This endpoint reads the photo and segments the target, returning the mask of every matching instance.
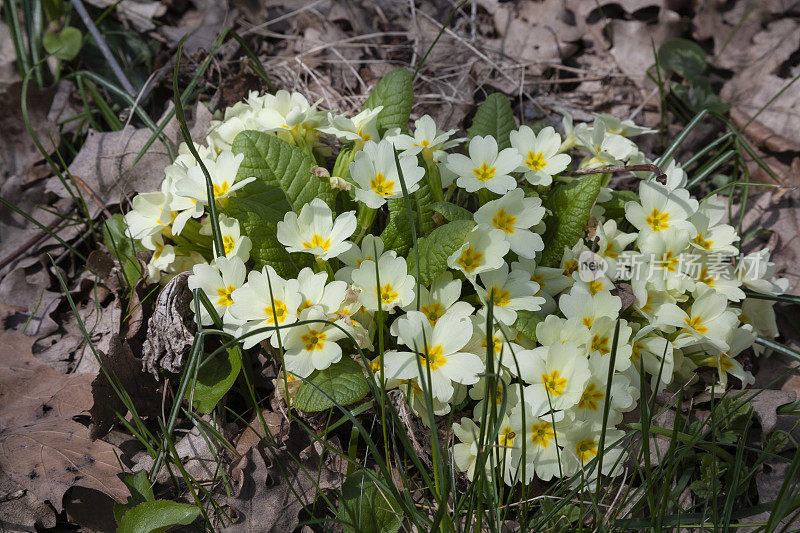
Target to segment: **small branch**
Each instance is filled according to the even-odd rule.
[[[51,234],[46,230],[41,230],[24,243],[15,251],[0,261],[0,271],[21,256],[29,251],[38,243]],[[71,213],[74,209],[74,204],[73,207],[66,213],[60,215],[54,223],[59,223]]]
[[[105,205],[88,185],[79,177],[75,175],[71,175],[73,179],[76,183],[92,200],[102,211],[109,220],[113,216],[110,212]]]
[[[135,97],[137,93],[119,65],[110,49],[92,20],[85,8],[81,0],[71,0],[74,6],[84,24],[87,28],[92,36],[122,87],[131,97]]]

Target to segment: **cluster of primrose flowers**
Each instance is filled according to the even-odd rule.
[[[435,416],[455,412],[453,455],[457,467],[474,477],[481,421],[496,420],[497,436],[488,438],[499,457],[491,462],[508,484],[571,475],[597,455],[605,418],[607,447],[620,439],[622,414],[636,408],[642,379],[655,389],[688,383],[698,366],[713,367],[722,389],[734,375],[744,386],[754,380],[736,359],[758,336],[777,336],[772,300],[747,298],[742,288],[773,296],[786,291],[786,280],[777,280],[766,250],[735,260],[739,235],[723,218],[726,204],[715,196],[696,201],[686,188],[687,176],[676,161],[661,162],[667,180],[643,173],[636,200],[629,201],[615,218],[605,216],[612,190],[602,187],[592,209],[593,235],[564,248],[560,265],[540,265],[547,212],[542,201],[552,185],[576,179],[562,175],[575,160],[583,168],[650,162],[630,138],[653,132],[607,115],[597,115],[592,124],[575,124],[564,115],[565,139],[551,126],[536,130],[524,125],[509,134],[510,146],[501,150],[493,136],[474,136],[467,144],[452,131],[440,131],[429,115],[416,119],[413,134],[390,130],[381,135],[376,124],[382,108],[368,109],[351,117],[319,110],[299,94],[280,91],[276,95],[254,93],[213,122],[204,145],[195,145],[213,181],[214,201],[222,207],[254,178],[240,173],[243,156],[232,153],[234,138],[246,129],[269,133],[314,155],[319,166],[326,160],[321,135],[336,136],[350,153],[329,171],[317,166],[306,179],[327,179],[337,194],[347,195],[354,209],[338,213],[317,197],[277,223],[277,239],[289,254],[313,254],[314,265],[282,278],[269,263],[259,270],[248,268],[253,243],[233,217],[218,216],[224,250],[212,249],[205,176],[185,145],[166,171],[161,190],[137,195],[126,218],[130,235],[153,252],[148,268],[149,280],[162,282],[180,271],[193,270],[188,286],[204,290],[228,331],[241,338],[245,350],[259,343],[283,349],[283,375],[294,383],[347,357],[357,358],[353,341],[373,358],[369,370],[389,388],[400,388],[412,410],[430,425],[425,394],[430,394]],[[410,275],[411,262],[381,240],[376,222],[387,201],[413,194],[425,185],[438,198],[471,198],[475,226],[447,258],[447,269],[426,286]],[[625,280],[634,298],[625,308],[617,287],[623,283],[617,265],[634,260],[644,267]],[[535,340],[514,329],[522,312],[536,312]],[[383,357],[378,357],[375,339],[379,309],[389,326]],[[613,475],[621,471],[620,450],[608,448],[602,474]],[[688,252],[699,259],[699,273],[690,273],[677,259]],[[494,353],[494,379],[487,378],[487,356]],[[587,263],[604,263],[604,269],[581,268]],[[207,310],[201,309],[201,322],[212,323]],[[495,320],[487,329],[488,304]]]

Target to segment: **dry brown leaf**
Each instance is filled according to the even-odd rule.
[[[27,321],[25,333],[31,336],[46,336],[58,330],[58,325],[50,316],[61,303],[61,294],[47,290],[50,282],[46,284],[30,282],[24,268],[18,268],[0,280],[0,301],[16,309],[18,317],[13,324],[6,324],[22,331]]]
[[[776,458],[768,458],[762,469],[756,475],[756,484],[760,503],[766,503],[775,502],[778,495],[787,475],[791,461],[790,459],[781,460]],[[798,531],[797,527],[793,527],[788,529],[776,529],[779,531]],[[798,522],[796,517],[795,525],[800,526]],[[767,512],[766,519],[760,521],[765,522],[769,515]],[[787,522],[782,520],[781,525]],[[760,520],[752,520],[757,522]]]
[[[614,44],[610,52],[622,72],[641,87],[647,79],[647,69],[655,63],[654,53],[665,40],[682,35],[687,26],[686,21],[675,12],[667,9],[660,9],[657,24],[650,24],[634,20],[612,20],[608,26]]]
[[[161,396],[158,392],[158,384],[150,374],[143,371],[140,359],[135,357],[130,347],[119,334],[111,335],[108,352],[100,352],[100,362],[105,372],[101,371],[93,381],[91,387],[93,403],[90,411],[94,425],[91,430],[92,439],[104,436],[118,420],[117,413],[124,416],[128,411],[106,377],[106,371],[116,379],[116,383],[128,392],[139,416],[144,417],[158,415],[161,404]]]
[[[162,26],[159,31],[169,40],[170,46],[175,47],[180,40],[188,33],[189,34],[184,43],[185,52],[190,53],[200,50],[209,50],[228,21],[227,16],[229,15],[228,4],[227,0],[191,0],[196,9],[188,9],[175,26]]]
[[[216,439],[204,426],[202,434],[199,426],[195,426],[175,443],[175,451],[183,463],[184,469],[194,478],[202,482],[209,482],[218,478],[222,475],[217,466],[218,457],[222,456],[222,450],[217,449],[213,450],[209,447],[209,443],[215,443]],[[149,471],[154,467],[154,459],[144,450],[133,458],[134,465],[132,471],[137,472],[142,470]],[[169,483],[171,479],[167,465],[162,465],[156,477],[156,483]],[[213,423],[210,417],[206,416],[201,419],[224,435],[225,431],[218,425]]]
[[[4,178],[10,175],[25,175],[35,163],[43,158],[33,139],[28,132],[21,110],[22,82],[17,82],[8,88],[7,93],[0,98],[0,128],[6,141],[0,147],[0,177]],[[59,131],[52,119],[51,108],[57,91],[56,87],[38,90],[31,83],[28,87],[27,106],[29,118],[34,131],[45,149],[52,150],[53,142],[57,147],[60,140]],[[52,144],[49,139],[50,134],[53,138]]]
[[[757,118],[756,129],[748,127],[746,131],[758,144],[762,144],[769,149],[777,151],[800,151],[800,83],[794,83],[765,109]],[[737,126],[742,127],[772,99],[790,80],[771,74],[759,74],[751,72],[750,74],[738,74],[722,88],[721,97],[732,104],[731,115]],[[754,74],[758,76],[759,83],[752,83]],[[796,33],[800,36],[800,25]]]
[[[74,485],[97,489],[120,501],[129,493],[117,475],[120,471],[115,452],[117,448],[103,441],[91,441],[86,427],[72,419],[91,408],[90,383],[93,377],[86,374],[59,374],[48,365],[35,359],[31,353],[32,339],[14,331],[7,330],[0,333],[0,345],[4,346],[0,354],[0,467],[15,481],[43,500],[48,500],[60,513],[63,494]]]
[[[83,146],[69,167],[70,173],[82,179],[101,201],[107,205],[119,203],[131,193],[158,190],[164,177],[164,168],[171,163],[166,147],[159,140],[155,141],[134,167],[133,164],[138,154],[152,134],[151,129],[128,126],[122,130],[102,133],[90,130]],[[170,144],[176,147],[179,133],[177,120],[173,118],[164,129],[163,133]],[[56,176],[48,180],[48,190],[63,198],[70,198],[69,194]],[[92,217],[100,214],[100,207],[93,202],[87,202],[87,207]]]
[[[549,63],[558,63],[572,56],[579,49],[576,43],[581,37],[581,32],[574,23],[574,19],[565,7],[563,0],[553,0],[537,1],[529,0],[501,3],[497,0],[480,0],[479,4],[493,15],[496,30],[500,38],[484,40],[516,62],[529,65],[532,73],[541,74]]]
[[[51,227],[61,221],[61,217],[52,212],[68,214],[72,208],[72,199],[59,199],[46,191],[47,179],[28,185],[24,176],[12,175],[0,181],[0,195],[18,208],[46,226]],[[0,261],[9,260],[13,253],[17,257],[2,271],[7,272],[18,266],[28,266],[36,261],[32,256],[44,246],[57,242],[53,239],[48,237],[42,230],[14,211],[3,207],[0,211]],[[72,225],[58,232],[62,239],[69,240],[79,232],[80,227]]]
[[[56,518],[51,506],[37,500],[33,495],[0,470],[0,495],[7,497],[0,501],[0,531],[27,531],[34,532],[39,530],[37,528],[53,528],[56,524]]]
[[[763,434],[769,434],[775,429],[778,422],[778,417],[777,408],[788,403],[794,402],[797,398],[797,394],[795,391],[779,390],[771,390],[767,389],[760,392],[751,399],[750,403],[761,426]]]
[[[742,230],[742,234],[747,234],[754,230],[763,229],[772,230],[769,239],[766,243],[755,241],[756,248],[766,247],[772,250],[770,261],[777,264],[777,275],[789,279],[790,285],[788,292],[797,295],[800,291],[800,271],[797,267],[800,262],[800,195],[796,189],[788,193],[784,190],[778,193],[768,192],[756,195],[752,193],[745,212]]]
[[[119,1],[111,0],[87,0],[88,3],[103,10],[116,5],[116,11],[119,17],[130,22],[138,32],[143,32],[155,29],[155,25],[152,19],[164,15],[167,8],[166,4],[158,1],[136,0],[123,0]]]
[[[256,531],[293,531],[299,523],[298,514],[305,505],[309,505],[318,497],[317,486],[323,490],[333,489],[341,485],[344,476],[320,463],[320,459],[311,446],[297,457],[303,468],[283,450],[274,455],[267,451],[262,455],[257,448],[251,448],[233,470],[232,475],[236,485],[235,496],[228,499],[228,504],[234,511],[235,523],[221,530],[229,533]]]
[[[718,67],[737,72],[752,66],[757,59],[782,62],[788,57],[783,50],[784,43],[774,39],[771,44],[776,48],[775,55],[771,57],[769,47],[762,46],[767,39],[755,37],[761,33],[770,33],[764,30],[764,22],[773,19],[790,20],[786,17],[780,17],[785,13],[796,9],[800,4],[797,0],[738,0],[734,3],[721,0],[695,2],[696,8],[693,23],[693,36],[697,41],[713,40],[714,45],[713,56],[710,60]],[[795,50],[788,50],[790,54]]]

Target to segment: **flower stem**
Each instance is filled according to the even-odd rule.
[[[377,215],[377,210],[369,207],[362,203],[360,203],[358,208],[357,217],[357,226],[354,239],[355,244],[359,244],[372,225]]]
[[[322,272],[326,272],[330,280],[334,279],[334,274],[330,265],[328,262],[318,257],[317,256],[314,266],[314,271],[318,273]]]

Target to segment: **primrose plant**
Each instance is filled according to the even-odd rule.
[[[413,96],[409,72],[399,68],[379,82],[360,113],[350,116],[322,111],[298,93],[252,94],[212,122],[204,144],[194,145],[200,161],[182,146],[159,191],[138,194],[126,219],[130,236],[153,252],[146,272],[150,281],[163,283],[179,272],[192,269],[188,287],[203,291],[212,305],[201,308],[199,322],[218,325],[238,339],[244,351],[260,345],[279,365],[278,394],[300,411],[313,412],[358,402],[375,389],[399,388],[412,411],[431,427],[443,415],[453,416],[452,460],[471,480],[479,467],[511,484],[570,476],[586,467],[603,450],[602,475],[616,475],[622,471],[621,420],[640,402],[640,391],[679,387],[696,378],[696,367],[713,368],[717,390],[754,381],[737,358],[761,337],[777,336],[772,301],[752,295],[775,296],[787,290],[787,281],[776,279],[768,250],[741,256],[737,231],[725,221],[727,205],[717,194],[698,200],[687,189],[687,175],[674,160],[659,161],[653,172],[641,172],[634,191],[610,188],[612,173],[574,171],[651,162],[630,138],[653,133],[626,120],[598,114],[591,125],[563,117],[564,138],[549,124],[516,125],[507,98],[495,93],[479,109],[465,138],[453,130],[441,131],[430,116],[422,116],[408,129]],[[340,140],[339,153],[330,153],[331,138]],[[212,201],[219,216],[209,216]]]

